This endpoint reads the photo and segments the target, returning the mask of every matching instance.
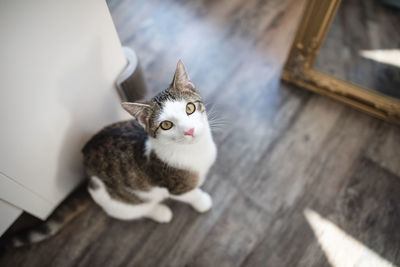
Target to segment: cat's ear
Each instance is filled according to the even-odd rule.
[[[173,81],[173,87],[177,89],[185,90],[186,89],[194,91],[195,89],[194,85],[191,82],[187,73],[186,70],[184,63],[183,64],[182,60],[179,60],[177,64],[177,65]]]
[[[120,105],[129,113],[130,113],[143,128],[147,129],[149,125],[149,119],[152,113],[152,109],[150,105],[139,103],[124,102]]]

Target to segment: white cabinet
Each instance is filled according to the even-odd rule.
[[[6,214],[16,214],[16,210],[22,209],[44,220],[59,203],[76,185],[83,177],[80,149],[90,136],[107,124],[127,117],[120,107],[118,94],[114,85],[115,81],[126,65],[126,61],[105,0],[84,0],[32,1],[15,0],[0,2],[0,123],[1,127],[0,150],[0,198],[8,208],[1,209],[0,226],[8,220]],[[16,209],[13,213],[5,201]]]
[[[22,212],[22,210],[2,200],[0,200],[0,212],[1,216],[0,223],[0,236],[4,233],[8,226],[12,224],[14,220],[18,218],[18,217]]]

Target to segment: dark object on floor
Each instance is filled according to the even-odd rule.
[[[124,52],[126,56],[128,64],[126,68],[117,80],[116,84],[122,101],[134,102],[139,100],[144,99],[147,93],[147,89],[146,85],[139,60],[136,54],[131,48],[127,47],[123,47]]]

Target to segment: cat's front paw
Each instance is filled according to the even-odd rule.
[[[171,221],[173,216],[173,214],[170,208],[167,206],[163,204],[157,204],[148,216],[150,218],[160,223],[167,223]]]
[[[210,210],[212,206],[212,200],[211,196],[207,193],[202,191],[200,197],[195,201],[197,202],[192,203],[193,208],[197,211],[201,213],[202,213],[206,212]]]

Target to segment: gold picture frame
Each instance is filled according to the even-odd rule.
[[[388,121],[400,125],[400,100],[392,97],[381,94],[334,77],[330,75],[318,71],[313,68],[313,65],[340,4],[341,0],[308,0],[298,30],[282,73],[282,80],[295,85],[329,97],[333,98],[374,116]]]

